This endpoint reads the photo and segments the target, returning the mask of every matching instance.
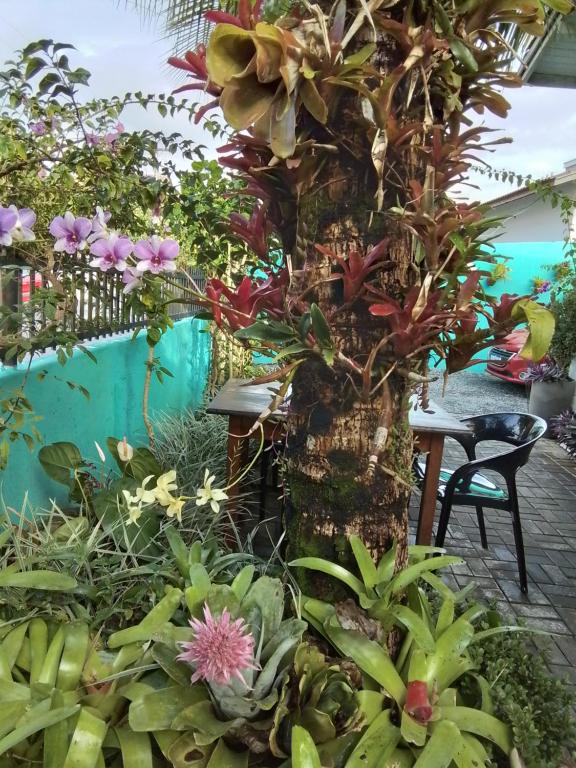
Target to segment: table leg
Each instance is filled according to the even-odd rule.
[[[444,443],[444,434],[432,434],[429,440],[429,450],[426,462],[426,468],[422,491],[416,540],[417,544],[429,545],[431,541],[436,505]]]

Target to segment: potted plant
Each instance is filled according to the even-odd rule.
[[[571,279],[565,281],[559,285],[559,289],[553,294],[550,308],[555,317],[556,323],[555,331],[552,343],[552,352],[555,358],[569,373],[572,378],[576,378],[576,280],[572,274]]]
[[[528,366],[525,382],[530,384],[529,413],[539,416],[549,422],[553,418],[570,408],[572,404],[576,387],[576,383],[568,374],[567,370],[551,357],[548,357],[542,361]]]

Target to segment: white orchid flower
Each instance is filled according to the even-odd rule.
[[[217,488],[212,488],[212,484],[215,479],[215,475],[210,475],[209,471],[207,468],[205,471],[203,486],[197,489],[196,496],[196,506],[203,506],[209,503],[214,514],[218,514],[220,510],[220,503],[228,499],[228,496],[225,491]]]
[[[175,517],[180,522],[182,522],[182,510],[186,500],[184,497],[179,497],[177,498],[172,496],[170,502],[166,507],[166,513],[169,518]]]
[[[177,485],[174,481],[176,480],[176,470],[171,470],[158,477],[154,492],[156,500],[163,506],[169,506],[171,503],[173,498],[172,491],[177,490]]]

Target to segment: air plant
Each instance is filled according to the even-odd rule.
[[[537,363],[530,363],[527,368],[525,379],[526,382],[535,383],[543,383],[566,382],[571,380],[566,370],[561,366],[552,358],[547,358]]]

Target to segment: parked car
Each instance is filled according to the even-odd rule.
[[[528,329],[520,329],[512,332],[501,342],[490,350],[489,359],[486,370],[490,374],[503,380],[518,384],[524,384],[526,378],[529,361],[521,357],[519,353],[526,341],[528,334]]]
[[[23,275],[21,279],[21,299],[22,303],[26,303],[30,300],[30,296],[31,280],[30,274],[26,275]],[[42,275],[36,272],[34,274],[34,288],[42,288]]]

